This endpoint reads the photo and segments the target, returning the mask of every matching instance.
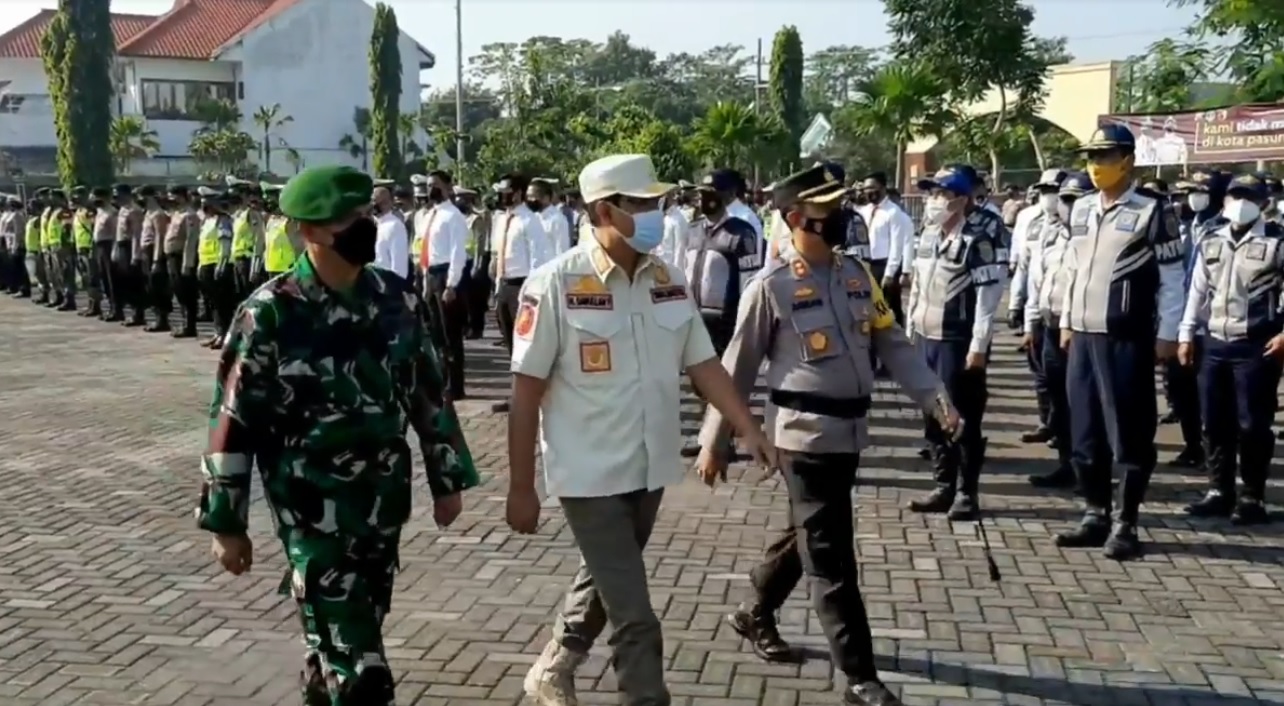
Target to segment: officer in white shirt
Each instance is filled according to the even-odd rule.
[[[676,189],[666,196],[664,220],[664,235],[661,243],[654,254],[671,266],[680,271],[686,271],[686,256],[690,241],[691,224],[684,211]]]
[[[506,520],[515,531],[532,534],[538,526],[541,504],[535,488],[536,444],[539,439],[548,496],[557,498],[583,558],[554,629],[554,636],[526,677],[524,689],[541,706],[575,705],[574,673],[609,620],[612,627],[611,649],[623,705],[668,706],[672,701],[665,684],[662,627],[652,609],[643,550],[653,526],[664,488],[682,482],[679,380],[684,370],[709,403],[723,411],[761,462],[775,466],[775,453],[717,358],[681,273],[651,254],[664,234],[660,197],[672,187],[657,182],[651,159],[644,155],[615,155],[590,163],[578,177],[593,227],[579,246],[533,273],[522,288],[512,359],[514,382],[508,434],[510,475]]]
[[[511,352],[513,348],[513,329],[518,311],[520,290],[527,277],[542,262],[541,251],[547,236],[541,220],[524,202],[529,179],[523,175],[513,173],[503,176],[492,188],[497,197],[500,210],[493,215],[490,245],[492,249],[491,278],[496,284],[495,309],[496,321],[504,347]],[[508,409],[508,402],[502,402],[492,406],[493,411],[505,413]]]
[[[452,398],[459,399],[464,398],[464,331],[467,315],[460,291],[469,284],[465,279],[467,259],[468,226],[464,216],[453,202],[454,190],[452,174],[437,169],[428,175],[428,200],[432,205],[426,219],[421,250],[417,255],[420,268],[424,273],[422,293],[427,301],[439,300],[446,347],[447,377]]]
[[[761,240],[763,234],[763,223],[757,213],[745,203],[742,197],[746,189],[746,185],[742,176],[734,169],[724,168],[715,170],[706,178],[706,182],[715,184],[727,204],[726,210],[729,217],[735,217],[750,223]],[[765,253],[765,246],[758,250]]]
[[[874,274],[883,289],[886,300],[898,323],[904,323],[901,296],[903,285],[908,286],[914,258],[914,225],[912,219],[902,208],[887,197],[887,178],[884,173],[876,172],[866,177],[862,183],[861,190],[867,202],[856,210],[867,224],[870,244],[870,254],[869,263]]]
[[[394,207],[391,193],[386,187],[376,187],[373,192],[372,201],[378,227],[376,239],[374,265],[396,274],[404,279],[409,276],[409,237],[406,231],[405,222],[400,213]]]
[[[546,239],[537,258],[536,267],[552,259],[569,249],[571,243],[570,226],[559,204],[554,197],[555,180],[548,178],[537,178],[532,180],[526,191],[526,205],[532,212],[537,214],[545,232]]]

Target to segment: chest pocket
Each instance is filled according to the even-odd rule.
[[[801,359],[806,362],[817,362],[834,358],[846,352],[845,343],[829,305],[795,312],[791,316],[791,323],[799,339]]]
[[[568,342],[564,350],[563,357],[566,374],[580,384],[592,386],[611,382],[620,370],[626,345],[631,346],[623,332],[628,318],[615,311],[585,310],[575,310],[567,309],[566,321],[574,332],[574,340]]]

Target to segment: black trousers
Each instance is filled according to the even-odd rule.
[[[209,300],[216,333],[219,337],[224,336],[229,330],[232,317],[238,304],[235,289],[231,263],[221,265],[203,265],[198,268],[198,277],[202,294]]]
[[[1163,380],[1168,403],[1178,420],[1184,444],[1187,448],[1195,449],[1201,447],[1202,420],[1199,384],[1199,374],[1204,353],[1203,337],[1196,337],[1193,342],[1195,354],[1195,364],[1190,367],[1183,366],[1176,360],[1166,361]]]
[[[117,290],[117,279],[112,260],[112,256],[115,243],[111,241],[95,241],[94,246],[94,261],[96,265],[98,304],[106,298],[110,311],[110,318],[116,317],[117,313],[123,311],[117,307],[120,307],[120,294]]]
[[[118,241],[113,244],[112,265],[112,275],[114,283],[114,290],[120,302],[113,301],[113,312],[117,315],[125,315],[127,307],[133,307],[137,315],[140,303],[144,296],[142,284],[138,276],[138,271],[133,262],[133,243],[129,241]]]
[[[503,279],[496,294],[496,320],[505,348],[511,352],[513,345],[513,330],[519,305],[520,291],[526,277]]]
[[[925,416],[925,432],[932,449],[937,485],[952,492],[956,491],[975,496],[984,459],[985,445],[981,431],[988,398],[987,372],[985,368],[970,370],[966,368],[966,360],[970,344],[968,340],[934,340],[918,337],[917,345],[929,367],[937,374],[964,423],[962,437],[957,444],[951,442],[934,416]]]
[[[170,287],[166,260],[163,256],[157,260],[154,249],[150,247],[144,251],[142,259],[142,267],[146,285],[148,303],[158,317],[164,318],[168,316],[172,310],[172,292]]]
[[[448,280],[449,264],[430,266],[426,272],[427,296],[438,303],[442,316],[442,326],[445,342],[444,356],[447,370],[448,388],[455,398],[463,396],[465,385],[465,367],[464,334],[467,317],[467,309],[464,297],[470,282],[466,275],[454,289],[454,298],[450,301],[446,301],[445,296]]]
[[[490,294],[493,288],[493,282],[489,275],[489,266],[491,257],[489,253],[483,255],[479,261],[473,261],[469,287],[464,290],[467,313],[467,331],[474,336],[480,336],[484,330]]]
[[[830,648],[832,662],[854,683],[877,678],[870,625],[860,591],[854,544],[853,508],[851,494],[859,464],[859,454],[819,454],[780,450],[782,471],[789,497],[790,525],[768,549],[763,563],[752,570],[750,576],[762,612],[777,612],[804,574],[808,577],[811,599]]]
[[[167,254],[165,265],[167,283],[179,305],[182,317],[182,330],[186,332],[195,332],[197,323],[200,295],[197,274],[195,270],[183,268],[183,256],[180,252],[176,254]]]
[[[1275,437],[1272,429],[1278,400],[1277,390],[1281,375],[1281,366],[1277,359],[1261,355],[1266,342],[1263,337],[1256,340],[1222,341],[1209,335],[1198,374],[1200,396],[1203,401],[1207,450],[1207,466],[1210,488],[1230,497],[1235,496],[1236,467],[1243,482],[1243,498],[1263,502],[1275,445]]]
[[[14,282],[14,271],[12,263],[13,255],[6,245],[0,245],[0,290],[8,292],[17,292]]]
[[[1046,423],[1052,433],[1059,462],[1069,465],[1071,446],[1070,410],[1066,385],[1066,370],[1067,354],[1060,344],[1060,328],[1049,325],[1045,322],[1042,326],[1042,336],[1039,342],[1040,364],[1047,384],[1048,412]]]
[[[19,247],[11,253],[10,265],[11,269],[10,292],[30,296],[32,288],[32,284],[26,266],[26,247]]]

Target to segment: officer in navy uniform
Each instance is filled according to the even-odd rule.
[[[1262,218],[1271,194],[1260,175],[1248,174],[1233,179],[1226,193],[1223,225],[1206,232],[1196,245],[1196,258],[1179,334],[1178,357],[1182,365],[1192,368],[1197,364],[1195,340],[1201,330],[1208,330],[1198,371],[1199,393],[1203,408],[1209,487],[1204,498],[1186,508],[1189,514],[1200,517],[1231,517],[1236,524],[1256,524],[1268,522],[1264,495],[1275,439],[1271,429],[1275,414],[1284,348],[1284,320],[1278,312],[1284,287],[1284,227]],[[1244,490],[1236,503],[1236,462]]]
[[[769,362],[765,375],[770,392],[766,418],[774,445],[779,449],[784,480],[789,493],[791,525],[768,551],[765,562],[750,573],[757,601],[728,617],[733,628],[749,639],[755,652],[766,659],[782,659],[790,651],[777,632],[775,614],[804,573],[809,579],[812,601],[829,644],[832,662],[849,681],[843,701],[859,706],[898,706],[902,703],[877,678],[870,626],[860,593],[854,552],[851,496],[862,448],[868,444],[867,412],[876,383],[867,350],[872,347],[907,394],[950,435],[963,426],[943,387],[901,331],[868,264],[837,250],[847,239],[849,211],[839,205],[844,192],[840,171],[824,163],[785,178],[774,185],[773,202],[790,229],[791,243],[751,280],[741,300],[734,334],[722,359],[742,395],[749,397],[764,359]],[[696,467],[709,485],[725,472],[728,426],[720,412],[710,409],[700,435],[703,450]]]
[[[1060,320],[1066,280],[1063,266],[1069,242],[1069,218],[1074,202],[1093,189],[1088,174],[1080,172],[1065,175],[1056,194],[1057,200],[1055,216],[1044,217],[1039,227],[1031,231],[1025,243],[1028,250],[1023,256],[1026,262],[1018,262],[1017,276],[1025,279],[1025,305],[1022,315],[1025,346],[1037,356],[1037,364],[1045,380],[1047,391],[1047,422],[1053,447],[1057,451],[1058,466],[1050,472],[1028,476],[1029,482],[1036,487],[1053,488],[1067,488],[1076,486],[1076,477],[1070,462],[1070,414],[1066,388],[1066,358],[1060,343]]]
[[[908,508],[917,513],[947,513],[951,520],[975,519],[979,514],[978,487],[986,443],[980,432],[988,399],[986,371],[997,311],[1006,287],[1009,239],[1000,215],[978,205],[972,198],[978,187],[976,171],[963,165],[950,165],[918,183],[919,189],[930,192],[915,255],[907,323],[919,350],[942,381],[966,422],[960,443],[953,443],[934,418],[927,416],[925,434],[931,447],[937,488],[927,496],[910,501]]]
[[[1185,447],[1169,464],[1178,467],[1196,468],[1204,464],[1205,456],[1200,394],[1197,380],[1203,348],[1203,330],[1194,332],[1191,344],[1194,360],[1191,366],[1183,366],[1175,359],[1166,361],[1163,380],[1169,412],[1159,421],[1179,424]],[[1186,208],[1178,210],[1178,226],[1185,254],[1183,260],[1183,290],[1189,292],[1199,239],[1208,233],[1215,231],[1227,222],[1221,215],[1229,175],[1214,169],[1200,168],[1176,184],[1175,193],[1185,201]]]
[[[1106,557],[1121,560],[1137,557],[1142,550],[1137,528],[1139,510],[1156,463],[1155,365],[1176,355],[1177,335],[1185,298],[1182,286],[1184,253],[1175,213],[1164,197],[1131,187],[1136,141],[1126,126],[1112,123],[1097,130],[1082,150],[1087,154],[1089,175],[1097,190],[1076,201],[1070,217],[1071,242],[1065,267],[1069,277],[1061,320],[1062,345],[1068,348],[1067,386],[1071,409],[1072,459],[1087,506],[1081,525],[1056,537],[1061,547],[1103,547]],[[1118,512],[1112,527],[1112,466],[1122,474]]]

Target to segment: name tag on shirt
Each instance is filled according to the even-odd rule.
[[[571,309],[613,310],[613,295],[609,294],[586,294],[568,293],[566,296],[566,308]]]
[[[823,302],[821,299],[806,299],[802,300],[796,300],[792,303],[791,310],[793,311],[797,311],[815,308],[822,306]]]
[[[651,297],[654,303],[660,303],[683,300],[687,299],[686,287],[679,285],[652,288],[651,293]]]

